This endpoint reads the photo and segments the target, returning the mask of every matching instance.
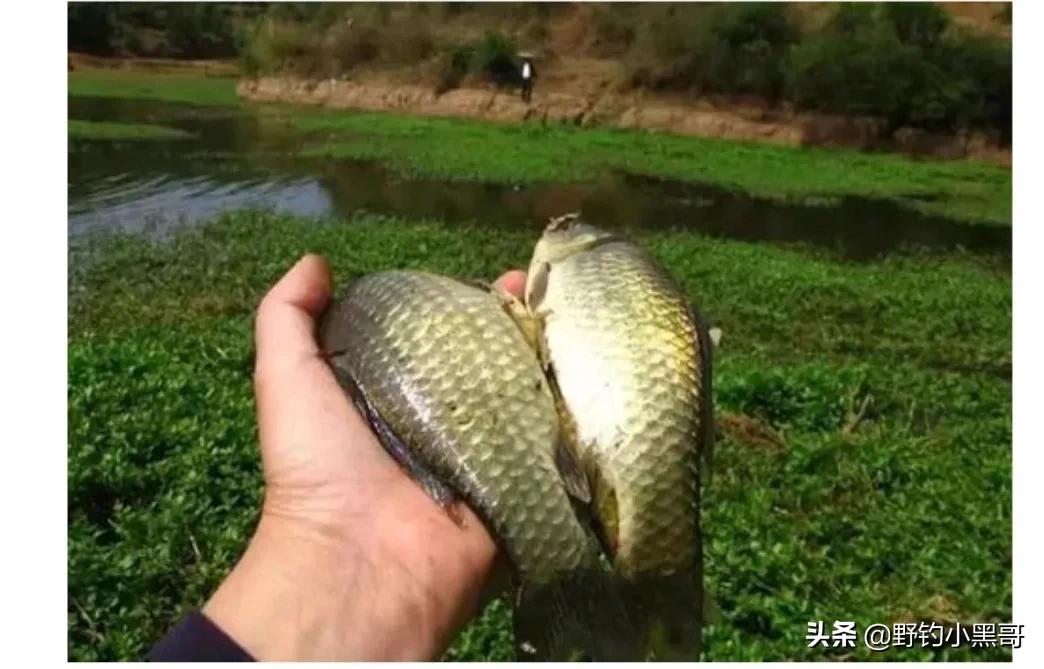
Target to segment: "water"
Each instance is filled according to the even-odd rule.
[[[666,227],[692,229],[710,235],[760,242],[826,247],[844,258],[862,260],[910,246],[946,252],[958,249],[1010,258],[1011,229],[970,225],[915,213],[886,201],[847,197],[810,206],[759,199],[715,187],[616,173],[589,182],[511,185],[404,178],[374,163],[297,158],[295,154],[301,140],[290,127],[279,108],[232,110],[151,101],[69,98],[69,118],[168,125],[195,133],[194,139],[139,142],[76,142],[69,152],[69,236],[104,230],[136,231],[159,236],[236,208],[262,208],[305,216],[344,215],[361,210],[414,218],[436,218],[451,222],[472,221],[499,226],[538,226],[550,216],[581,210],[588,218],[608,227],[633,228]]]

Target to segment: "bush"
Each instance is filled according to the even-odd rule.
[[[1005,42],[977,35],[957,34],[941,43],[933,55],[937,62],[960,78],[963,94],[959,115],[959,125],[995,129],[1004,141],[1011,141],[1012,117],[1012,63],[1010,46]]]
[[[246,18],[258,15],[263,9],[255,3],[71,3],[68,8],[69,49],[106,56],[119,55],[188,58],[226,58],[237,55],[237,36]]]
[[[483,39],[475,45],[471,65],[471,71],[481,77],[500,85],[516,85],[519,81],[519,71],[515,59],[517,48],[511,39],[500,33],[491,31],[486,33]]]
[[[245,73],[252,76],[264,72],[294,71],[299,73],[316,69],[317,62],[313,34],[300,24],[266,18],[257,23],[248,33],[240,54],[240,65]]]
[[[516,47],[513,41],[504,35],[496,32],[488,32],[480,41],[459,45],[443,53],[439,63],[436,87],[436,94],[440,94],[459,86],[466,76],[472,75],[501,86],[514,86],[520,83],[519,69],[515,59]]]
[[[777,100],[784,89],[785,75],[783,64],[787,47],[796,37],[782,7],[767,2],[709,7],[704,5],[668,6],[656,13],[648,12],[639,27],[634,46],[626,57],[631,83],[656,89],[669,88],[705,93],[753,94]]]
[[[341,22],[331,26],[327,32],[324,46],[326,53],[325,59],[329,64],[330,75],[336,75],[349,71],[358,66],[375,60],[379,53],[379,37],[376,30],[367,26]]]
[[[856,115],[884,116],[896,125],[902,122],[919,76],[915,72],[924,65],[917,50],[883,38],[867,37],[827,37],[808,40],[793,48],[790,54],[788,73],[788,90],[791,98],[800,108]]]
[[[68,40],[70,50],[80,51],[102,55],[111,55],[113,51],[113,42],[116,32],[115,17],[112,6],[100,3],[90,2],[86,3],[69,3],[68,8]]]
[[[705,88],[707,63],[705,55],[707,41],[712,37],[709,31],[711,9],[702,5],[650,5],[639,12],[633,43],[624,58],[629,83],[634,86],[661,90],[666,88],[698,90]]]
[[[408,20],[392,24],[380,33],[380,54],[382,59],[390,63],[401,64],[410,64],[419,62],[429,57],[434,51],[434,42],[426,24],[421,21]]]
[[[724,92],[760,95],[774,101],[782,95],[785,78],[784,65],[787,47],[796,40],[796,33],[788,20],[783,6],[769,3],[751,3],[726,7],[711,29],[716,38],[708,55],[712,56],[714,65],[710,85],[713,90]]]
[[[435,91],[437,95],[458,87],[463,79],[469,73],[475,54],[475,47],[471,44],[458,46],[445,52],[440,60]]]
[[[881,4],[881,11],[885,20],[889,23],[901,43],[924,48],[930,48],[938,44],[950,23],[950,18],[946,11],[934,3],[914,2],[890,2]]]
[[[426,25],[410,20],[392,21],[385,15],[375,11],[355,13],[350,21],[342,14],[321,13],[309,22],[273,18],[277,12],[259,22],[248,32],[241,48],[241,64],[248,76],[263,72],[286,72],[306,76],[330,77],[339,75],[365,64],[380,60],[396,64],[411,64],[426,59],[434,51],[434,43]]]
[[[790,52],[787,68],[787,93],[799,108],[829,112],[880,117],[886,120],[889,130],[907,126],[939,131],[953,131],[968,127],[991,127],[997,129],[1003,138],[1010,139],[1011,119],[1011,49],[1002,42],[984,37],[955,35],[936,41],[931,29],[906,26],[906,43],[899,38],[899,33],[865,29],[854,35],[811,38],[794,47]],[[930,48],[910,42],[932,43]]]
[[[878,8],[873,4],[864,2],[856,3],[846,2],[839,5],[835,13],[826,26],[827,32],[836,36],[846,36],[853,37],[863,35],[882,25],[878,15]]]

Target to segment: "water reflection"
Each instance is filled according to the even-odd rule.
[[[555,183],[523,186],[404,178],[376,164],[297,158],[297,137],[278,109],[227,110],[149,101],[70,98],[70,118],[160,124],[181,128],[196,135],[189,140],[146,142],[76,142],[69,151],[69,234],[73,236],[100,230],[130,230],[163,235],[175,226],[191,224],[237,208],[264,208],[300,215],[343,215],[360,210],[406,217],[478,222],[496,226],[538,226],[550,216],[577,209],[604,226],[624,228],[676,228],[756,242],[799,243],[828,248],[849,259],[867,259],[908,245],[946,251],[960,248],[979,253],[1011,257],[1011,229],[960,224],[946,219],[920,215],[886,201],[846,198],[810,206],[764,200],[713,187],[619,173],[582,183]]]

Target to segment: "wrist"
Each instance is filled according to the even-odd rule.
[[[404,523],[379,509],[348,535],[324,525],[275,513],[263,513],[254,536],[242,558],[205,607],[204,614],[257,660],[335,659],[340,660],[431,660],[440,656],[457,628],[476,609],[478,595],[494,555],[470,548],[468,540],[457,544],[458,554],[453,556],[453,538],[440,534],[449,529],[461,531],[448,520],[434,515],[432,523]]]

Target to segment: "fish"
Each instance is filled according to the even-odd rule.
[[[700,504],[701,472],[708,462],[714,439],[711,366],[712,344],[708,323],[672,277],[651,254],[624,237],[589,224],[576,213],[552,219],[536,245],[530,262],[524,298],[528,314],[537,322],[539,357],[554,388],[566,440],[590,483],[592,520],[611,559],[647,657],[663,660],[699,659],[705,610]]]
[[[585,480],[561,439],[553,395],[520,318],[527,312],[520,302],[509,295],[446,277],[417,271],[388,271],[366,275],[352,282],[321,319],[318,341],[343,389],[368,420],[383,445],[437,503],[449,511],[461,499],[475,511],[510,560],[515,575],[514,618],[516,649],[521,660],[625,660],[639,657],[637,636],[596,536],[575,511],[576,500],[590,499]]]

